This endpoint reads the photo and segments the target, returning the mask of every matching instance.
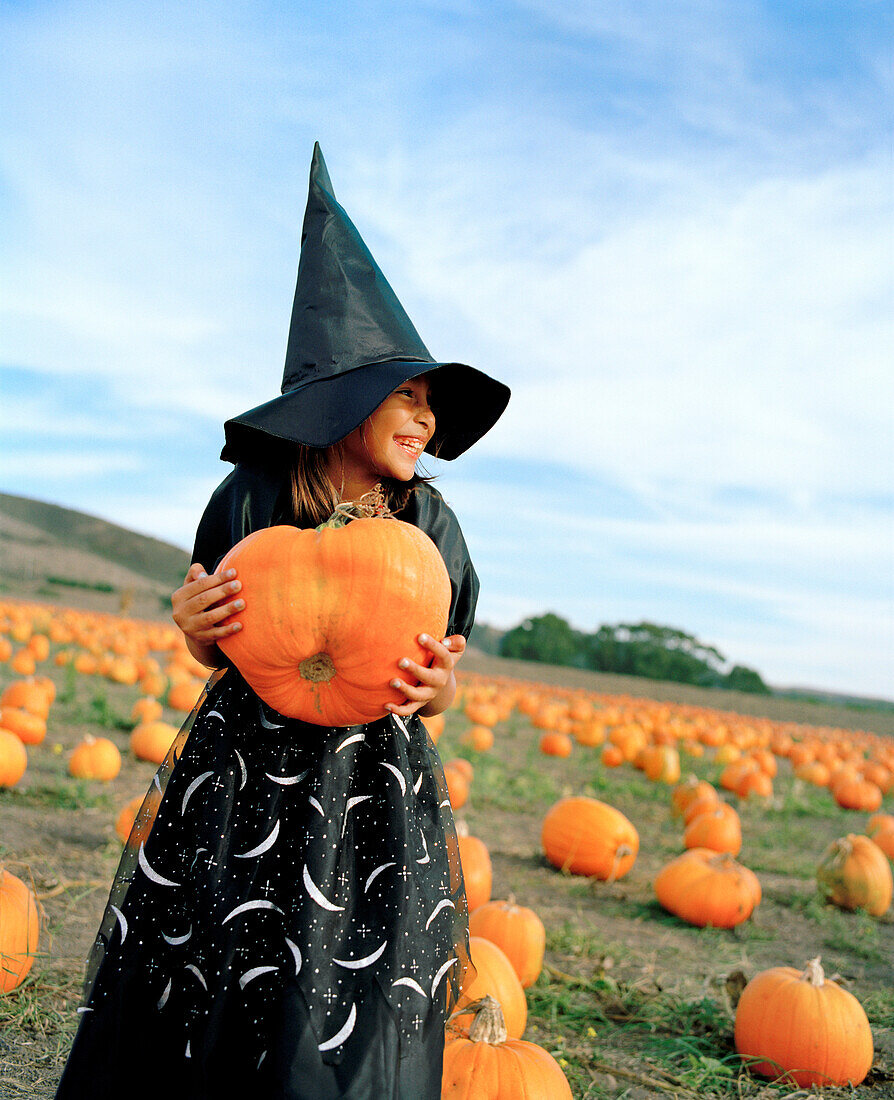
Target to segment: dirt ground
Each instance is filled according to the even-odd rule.
[[[512,895],[538,913],[549,931],[547,961],[552,971],[532,991],[528,1036],[575,1063],[575,1097],[695,1096],[669,1083],[660,1038],[634,1026],[572,1028],[562,1012],[581,1002],[573,983],[587,984],[596,974],[648,996],[677,998],[690,1005],[706,997],[729,1014],[726,977],[737,970],[749,976],[771,965],[801,965],[815,954],[857,994],[894,1001],[894,918],[876,920],[828,909],[817,902],[812,870],[818,853],[836,836],[862,831],[865,817],[813,802],[799,805],[790,773],[779,776],[777,808],[743,807],[745,846],[739,859],[758,873],[765,897],[753,920],[731,932],[691,928],[665,914],[656,903],[651,883],[659,867],[682,849],[681,827],[671,816],[669,790],[658,790],[630,767],[608,775],[598,763],[598,752],[578,747],[568,760],[543,757],[536,749],[540,734],[517,714],[497,730],[497,744],[489,755],[475,758],[476,776],[469,804],[459,814],[488,845],[493,862],[495,898]],[[135,760],[127,749],[126,720],[138,690],[87,677],[67,681],[64,670],[52,669],[61,695],[51,712],[46,742],[29,750],[29,769],[17,788],[0,792],[0,859],[9,870],[32,882],[46,914],[40,952],[26,985],[6,998],[5,1026],[0,1033],[0,1100],[51,1098],[73,1033],[85,958],[95,934],[122,848],[113,827],[119,809],[150,785],[155,766]],[[539,832],[543,815],[555,797],[586,792],[610,801],[636,823],[641,851],[630,875],[610,886],[559,874],[542,857]],[[122,749],[124,768],[111,784],[76,782],[67,775],[68,753],[86,732],[110,737]],[[865,1085],[847,1094],[871,1100],[894,1096],[894,1018],[873,1027],[877,1062]],[[453,710],[441,746],[445,758],[456,753],[467,719]],[[519,671],[472,657],[467,671]],[[793,705],[789,717],[802,722],[817,714],[809,705]],[[863,729],[878,717],[883,728],[891,716],[858,715]],[[612,689],[601,682],[598,691],[630,691],[629,681]],[[0,688],[13,678],[0,666]],[[182,717],[169,711],[165,718],[177,725]],[[755,1084],[746,1095],[759,1096],[764,1090]]]

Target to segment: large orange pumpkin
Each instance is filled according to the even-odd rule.
[[[873,1060],[873,1039],[865,1011],[853,995],[826,978],[817,957],[810,961],[803,973],[791,967],[776,967],[759,973],[747,984],[737,1005],[734,1036],[737,1051],[754,1073],[795,1083],[800,1087],[858,1084],[867,1076]]]
[[[470,912],[489,901],[492,889],[492,866],[488,848],[480,838],[472,836],[458,828],[458,844],[468,908]]]
[[[632,867],[639,849],[638,833],[630,821],[617,809],[596,799],[581,796],[562,799],[549,810],[543,822],[541,840],[548,861],[564,871],[614,881],[624,876]]]
[[[17,987],[24,979],[32,967],[39,937],[39,919],[37,906],[33,894],[26,884],[9,872],[0,868],[0,992],[7,992]]]
[[[871,915],[882,916],[891,905],[893,885],[891,869],[885,854],[868,836],[850,834],[831,843],[822,855],[817,871],[817,879],[820,890],[830,903],[847,910],[864,909]]]
[[[116,745],[107,738],[88,735],[75,748],[69,760],[69,773],[76,778],[93,779],[108,781],[116,777],[121,769],[121,755]]]
[[[472,1006],[475,1014],[467,1037],[449,1034],[444,1052],[441,1100],[571,1100],[572,1093],[560,1066],[548,1052],[536,1044],[523,1040],[510,1038],[499,1002],[488,994]]]
[[[386,715],[385,703],[402,704],[404,696],[389,684],[394,677],[403,677],[397,662],[403,657],[428,665],[432,655],[417,642],[422,631],[440,641],[446,629],[451,593],[446,567],[433,541],[418,528],[395,519],[362,518],[342,526],[303,531],[290,526],[275,526],[249,535],[226,555],[218,569],[236,568],[246,606],[235,617],[243,627],[219,644],[261,698],[279,713],[321,725],[341,726],[370,721]]]
[[[12,732],[0,727],[0,787],[12,787],[20,780],[27,767],[27,755],[23,742]]]
[[[748,919],[761,898],[760,884],[753,872],[738,863],[727,853],[719,853],[707,848],[692,848],[663,867],[654,881],[654,887],[659,903],[667,910],[688,923],[701,927],[732,928]]]

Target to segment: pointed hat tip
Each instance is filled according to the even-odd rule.
[[[326,164],[318,141],[315,141],[310,172],[310,189],[311,191],[316,187],[324,189],[334,195],[333,189]]]

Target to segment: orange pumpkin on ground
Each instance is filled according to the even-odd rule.
[[[610,768],[618,767],[624,763],[624,755],[620,748],[612,744],[606,744],[603,748],[599,758],[604,766]]]
[[[27,767],[27,755],[24,743],[12,732],[0,727],[0,787],[13,787],[19,782]]]
[[[856,777],[843,779],[835,784],[833,788],[833,795],[838,805],[844,808],[871,812],[879,809],[882,802],[882,791],[877,785],[867,780]]]
[[[692,799],[685,807],[683,811],[684,825],[688,825],[696,817],[703,813],[711,811],[724,804],[718,792],[707,783],[708,790],[703,790],[699,797]]]
[[[87,735],[74,750],[69,761],[69,773],[76,778],[109,781],[117,776],[121,767],[121,756],[117,747],[111,740],[102,737],[98,738]]]
[[[176,728],[168,723],[160,721],[140,723],[131,733],[129,742],[132,753],[140,759],[159,764],[163,762],[178,732]]]
[[[126,843],[132,830],[136,816],[144,800],[145,795],[137,795],[126,804],[119,813],[116,819],[115,826],[116,833],[124,844]]]
[[[849,834],[829,844],[822,856],[816,874],[819,889],[828,902],[847,910],[864,909],[871,915],[882,916],[890,906],[894,889],[891,868],[884,853],[868,836]]]
[[[654,782],[662,782],[672,785],[679,781],[681,769],[679,754],[676,748],[669,745],[655,745],[645,748],[643,758],[643,769],[647,777]]]
[[[456,767],[445,765],[444,770],[445,781],[447,785],[449,801],[452,809],[457,810],[466,804],[469,796],[470,784],[464,773]]]
[[[446,628],[451,592],[447,569],[432,539],[413,525],[392,519],[355,519],[345,526],[303,531],[285,524],[252,533],[225,556],[218,569],[237,568],[246,608],[235,616],[243,628],[219,644],[261,698],[281,714],[322,725],[341,726],[371,721],[386,715],[385,703],[401,703],[404,697],[389,684],[399,673],[398,662],[403,657],[428,665],[432,654],[417,641],[423,631],[440,641]],[[375,643],[370,645],[369,622],[376,623]]]
[[[36,662],[33,654],[28,648],[22,648],[17,651],[10,662],[10,667],[18,674],[22,676],[31,676],[36,670]]]
[[[873,1058],[873,1038],[865,1011],[853,995],[825,977],[817,957],[810,961],[802,973],[791,967],[776,967],[759,973],[746,986],[736,1008],[734,1039],[737,1051],[751,1072],[795,1084],[799,1087],[859,1085],[870,1071]]]
[[[573,1097],[559,1063],[542,1047],[524,1040],[510,1038],[499,1002],[491,996],[487,995],[469,1007],[474,1014],[466,1037],[448,1034],[444,1050],[441,1100],[569,1100]]]
[[[684,831],[684,844],[687,849],[702,847],[711,849],[717,852],[725,852],[735,856],[739,854],[742,844],[741,826],[739,816],[732,807],[724,803],[719,805],[693,818]]]
[[[0,726],[16,734],[24,744],[40,744],[46,736],[46,724],[45,720],[25,710],[6,706],[0,706]]]
[[[546,755],[562,757],[567,757],[571,755],[573,748],[573,743],[571,737],[563,733],[552,731],[544,734],[541,738],[539,744],[540,751]]]
[[[460,743],[465,746],[471,748],[476,751],[488,751],[493,747],[494,741],[494,735],[492,729],[488,726],[480,724],[469,727],[460,737]]]
[[[527,988],[535,982],[542,969],[546,935],[543,923],[533,910],[516,904],[512,896],[506,901],[500,900],[490,901],[471,912],[469,919],[469,934],[486,938],[497,944],[510,961],[523,987]]]
[[[682,817],[687,807],[699,798],[705,797],[717,799],[716,792],[712,785],[707,781],[698,779],[694,774],[690,774],[686,779],[675,787],[671,797],[673,815]]]
[[[444,768],[450,768],[460,772],[465,778],[470,785],[474,777],[474,768],[470,761],[462,757],[457,757],[450,760],[444,764]]]
[[[440,737],[443,733],[445,726],[445,717],[442,712],[441,714],[430,716],[420,716],[422,723],[426,728],[433,743],[437,744]]]
[[[880,826],[873,830],[868,830],[868,834],[873,841],[884,853],[890,861],[894,861],[894,826]]]
[[[39,940],[39,914],[33,893],[23,881],[0,867],[0,993],[10,992],[22,982],[32,967]]]
[[[463,988],[458,1009],[451,1022],[451,1030],[467,1034],[473,1018],[471,1013],[463,1013],[462,1009],[487,995],[494,997],[502,1006],[507,1032],[512,1039],[520,1039],[524,1032],[527,1020],[527,1004],[524,990],[509,960],[496,944],[482,937],[470,936],[469,945],[470,958],[474,968],[474,977]]]
[[[587,797],[570,797],[561,800],[550,809],[544,818],[541,835],[542,845],[547,858],[552,865],[564,871],[614,881],[623,877],[634,864],[639,848],[639,836],[631,822],[617,809],[599,800]]]
[[[457,837],[468,908],[470,912],[489,901],[491,897],[492,885],[492,866],[488,849],[481,839],[470,835],[458,826]]]
[[[13,681],[0,696],[0,706],[21,709],[46,721],[53,698],[44,686],[38,683],[34,678]]]
[[[167,704],[170,708],[187,714],[192,710],[205,686],[204,682],[196,678],[189,678],[172,683],[168,691]]]
[[[654,882],[654,887],[659,903],[667,910],[688,923],[701,927],[732,928],[748,919],[761,899],[760,883],[754,873],[737,862],[727,853],[719,853],[707,848],[692,848],[669,863],[660,871]]]
[[[137,722],[145,722],[152,721],[162,718],[163,709],[161,704],[155,697],[145,696],[136,700],[132,708],[130,716],[131,720]]]

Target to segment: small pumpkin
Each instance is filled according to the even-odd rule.
[[[41,744],[46,735],[46,721],[42,718],[23,709],[6,706],[0,706],[0,726],[16,734],[24,744]]]
[[[544,924],[532,909],[517,905],[511,895],[508,900],[494,900],[480,906],[471,913],[469,919],[469,934],[486,938],[497,944],[506,955],[518,976],[523,988],[527,988],[534,983],[542,970],[546,936]]]
[[[131,751],[140,759],[159,764],[163,762],[178,732],[176,728],[168,723],[160,721],[143,722],[132,731],[129,741]]]
[[[76,778],[109,781],[117,776],[121,767],[121,755],[116,745],[107,738],[88,735],[74,748],[69,761],[69,773]]]
[[[0,867],[0,993],[8,992],[20,985],[32,967],[39,940],[39,916],[36,901],[32,892],[23,881],[4,869]]]
[[[793,967],[776,967],[759,973],[746,986],[737,1005],[734,1032],[736,1050],[752,1073],[795,1083],[798,1087],[858,1085],[868,1074],[873,1058],[873,1039],[866,1013],[853,995],[825,977],[819,958],[814,958],[801,973]]]
[[[739,855],[742,844],[741,826],[739,816],[729,804],[721,803],[715,807],[694,817],[684,831],[684,846],[689,849],[699,847],[708,848],[718,852],[726,852],[733,856]]]
[[[524,1032],[527,1020],[527,1004],[524,990],[508,958],[497,945],[482,937],[469,936],[469,955],[474,971],[474,977],[468,977],[455,1012],[451,1021],[451,1029],[461,1033],[468,1033],[473,1017],[469,1009],[471,1004],[487,995],[494,997],[502,1006],[508,1035],[514,1039],[520,1039]]]
[[[572,1100],[571,1090],[559,1064],[545,1049],[528,1041],[510,1038],[500,1004],[493,996],[486,995],[468,1007],[473,1014],[467,1037],[449,1034],[444,1050],[441,1100],[560,1100]]]
[[[864,909],[871,915],[882,916],[890,906],[894,889],[891,868],[884,853],[868,836],[849,834],[832,842],[822,855],[816,874],[819,888],[828,902],[847,910]]]
[[[654,882],[656,895],[662,907],[688,923],[701,927],[733,928],[748,919],[761,899],[761,888],[756,875],[747,868],[738,863],[727,853],[719,853],[707,848],[692,848],[667,864],[659,873]]]
[[[581,796],[562,799],[549,810],[543,821],[541,836],[543,849],[550,863],[564,871],[614,881],[623,877],[634,864],[639,848],[639,835],[631,822],[617,809],[597,799]]]
[[[486,845],[481,839],[468,834],[467,828],[464,824],[457,827],[457,838],[468,908],[470,912],[489,901],[491,897],[493,872],[489,852]]]
[[[539,749],[543,754],[552,756],[567,757],[571,755],[573,748],[573,742],[569,735],[556,731],[551,731],[546,733],[540,738]]]
[[[675,816],[682,817],[687,807],[696,800],[703,797],[713,797],[717,801],[716,791],[710,783],[705,780],[699,780],[696,775],[691,774],[675,787],[671,796],[672,811]]]
[[[13,732],[0,728],[0,787],[13,787],[19,782],[27,767],[27,754],[24,744]]]
[[[838,805],[844,808],[870,812],[878,810],[882,802],[882,791],[876,784],[868,780],[856,776],[843,778],[833,786],[833,795]]]
[[[491,727],[481,724],[471,726],[460,735],[460,744],[476,751],[489,751],[494,745],[494,735]]]
[[[263,700],[279,713],[324,726],[344,726],[378,719],[386,714],[385,703],[403,703],[403,694],[389,686],[403,657],[428,665],[432,654],[417,641],[422,631],[440,641],[446,628],[452,590],[446,568],[434,542],[415,526],[396,519],[360,518],[343,525],[305,531],[285,524],[254,532],[227,553],[218,569],[236,568],[246,606],[234,617],[243,628],[220,642],[220,647]],[[370,645],[369,622],[376,622],[375,643]]]

